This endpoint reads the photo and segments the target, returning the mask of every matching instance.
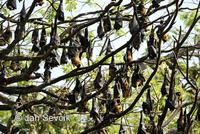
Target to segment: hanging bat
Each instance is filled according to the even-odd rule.
[[[27,70],[28,68],[27,61],[25,67],[21,69],[21,74],[24,74]]]
[[[171,112],[172,111],[175,109],[175,100],[174,100],[170,98],[169,97],[166,101],[167,105]]]
[[[120,98],[116,98],[118,99],[114,99],[113,102],[113,111],[114,113],[118,113],[122,112],[122,106],[121,105]]]
[[[89,38],[88,27],[86,27],[85,30],[85,37],[88,41],[88,45],[85,45],[85,48],[84,46],[82,51],[84,52],[85,49],[86,51],[87,59],[90,59],[91,61],[92,56],[93,52],[92,54],[93,49],[91,45],[91,42]]]
[[[179,119],[178,117],[177,124],[177,131],[180,132],[182,132],[180,131],[184,132],[184,125],[183,127],[184,123],[184,120],[183,109],[181,106],[180,112]]]
[[[63,64],[67,64],[68,62],[67,53],[65,47],[62,52],[61,59],[60,63]]]
[[[114,64],[114,56],[112,56],[112,58],[111,62],[109,66],[109,76],[111,77],[115,77],[116,75],[116,71],[117,69]]]
[[[134,37],[134,39],[131,44],[132,45],[134,49],[139,50],[141,42],[142,42],[142,34],[140,30]]]
[[[81,65],[81,63],[80,52],[75,52],[75,53],[71,60],[73,65],[75,65],[78,69]]]
[[[4,65],[3,66],[1,62],[0,76],[0,84],[5,85],[6,85],[6,80],[5,76],[6,76],[5,66]]]
[[[133,87],[137,87],[143,85],[143,83],[145,80],[145,79],[142,73],[138,72],[140,71],[140,69],[138,65],[137,66],[134,72],[133,71],[132,80],[132,85]]]
[[[47,69],[45,68],[50,68],[51,67],[50,63],[51,65],[52,59],[53,58],[47,57],[45,61],[44,68]]]
[[[106,106],[106,105],[108,101],[108,99],[111,99],[112,97],[110,96],[112,96],[110,92],[107,90],[105,91],[103,91],[102,94],[102,98],[103,98],[100,103],[103,105],[101,106]],[[109,98],[109,97],[110,97],[111,98]]]
[[[36,27],[33,31],[32,36],[32,45],[33,43],[32,50],[34,52],[38,52],[40,49],[38,45],[39,39],[38,40],[39,32],[39,31]]]
[[[11,32],[9,24],[8,23],[8,27],[7,27],[5,32],[0,36],[0,46],[2,46],[6,44],[10,44],[12,39],[12,32]]]
[[[74,94],[76,99],[77,99],[82,90],[83,87],[79,79],[77,77],[76,79],[76,84],[72,92]]]
[[[71,39],[69,45],[70,49],[69,47],[68,52],[67,54],[69,59],[72,59],[74,57],[75,53],[79,52],[78,51],[75,44]]]
[[[156,27],[158,27],[158,29],[156,33],[157,33],[158,38],[161,38],[163,42],[169,41],[168,40],[169,38],[167,33],[163,34],[161,28],[162,30],[163,25],[162,27],[163,24],[163,21],[160,21],[160,24]],[[162,36],[161,37],[161,35],[162,35]]]
[[[129,29],[131,34],[135,36],[135,34],[139,33],[140,28],[139,25],[139,24],[136,18],[136,17],[135,13],[136,15],[135,11],[132,19],[129,23]]]
[[[153,28],[151,31],[151,33],[149,37],[149,41],[147,42],[148,48],[148,54],[150,59],[153,59],[157,57],[157,52],[155,46],[154,32]]]
[[[122,29],[123,24],[123,20],[122,17],[123,17],[119,10],[119,6],[117,12],[115,19],[114,28],[115,29],[118,31],[121,27]]]
[[[150,119],[149,123],[146,127],[146,132],[148,132],[152,134],[157,133],[157,128],[155,124],[154,117],[153,115],[149,115],[149,119]]]
[[[52,62],[50,64],[52,68],[55,67],[59,66],[60,64],[60,58],[58,54],[56,57],[52,57]]]
[[[57,34],[57,19],[55,19],[55,23],[54,26],[51,27],[50,40],[49,46],[50,45],[55,46],[59,46],[60,44],[60,39],[58,35]]]
[[[137,12],[134,8],[133,16],[130,22],[129,23],[129,30],[132,36],[134,36],[134,40],[132,41],[132,45],[137,51],[140,47],[140,43],[141,44],[143,36],[142,38],[142,34],[145,34],[141,32],[141,28],[138,21],[139,20],[138,17]]]
[[[124,98],[127,98],[131,96],[131,91],[129,85],[129,77],[128,76],[124,76],[124,78],[121,78],[120,81],[121,86],[122,90],[122,94]]]
[[[98,27],[97,28],[97,34],[100,39],[102,39],[105,34],[103,23],[103,20],[101,19]]]
[[[82,100],[84,100],[86,96],[85,85],[84,86],[80,85],[82,86],[81,91],[81,101],[82,101],[84,102],[81,103],[77,110],[79,112],[84,112],[88,111],[87,101],[84,101]]]
[[[106,100],[105,99],[106,110],[106,114],[110,114],[108,113],[112,112],[113,106],[112,94],[109,92],[109,89],[108,91],[105,96],[104,96]]]
[[[87,59],[91,59],[90,60],[92,59],[93,51],[93,47],[89,46],[86,54],[87,54]]]
[[[26,17],[26,11],[25,6],[25,2],[24,0],[22,8],[20,12],[20,22],[24,21]]]
[[[39,40],[38,38],[39,34],[39,30],[36,28],[35,28],[32,33],[32,43],[34,44],[38,44]]]
[[[90,41],[88,39],[88,28],[85,28],[85,33],[83,36],[79,31],[78,35],[80,42],[81,45],[83,49],[82,52],[86,52],[88,47],[90,46]]]
[[[17,9],[16,0],[7,0],[7,1],[6,5],[9,10],[13,10]]]
[[[148,54],[150,59],[153,59],[157,57],[157,54],[156,49],[153,45],[149,45],[151,46],[148,46],[148,49],[149,53]]]
[[[108,55],[112,50],[112,47],[110,39],[109,38],[106,49],[106,53],[104,54]]]
[[[143,16],[146,16],[146,10],[143,4],[144,3],[140,3],[137,8],[138,12]]]
[[[142,35],[143,36],[146,34],[144,34],[146,30],[147,32],[147,28],[148,20],[145,16],[141,16],[139,17],[138,18],[139,24],[141,29]],[[143,37],[142,38],[142,42],[144,39],[144,37]]]
[[[94,98],[96,97],[92,98],[92,108],[90,112],[90,117],[94,119],[95,122],[100,122],[100,119],[99,114],[96,107],[96,98]]]
[[[76,99],[75,94],[71,93],[69,94],[67,94],[66,97],[69,101],[68,100],[69,104],[75,104],[76,103]]]
[[[132,47],[128,47],[127,50],[127,63],[131,63],[132,61],[132,56],[133,58],[132,53]]]
[[[82,86],[81,83],[79,83],[79,86],[80,86],[81,90],[80,92],[81,93],[81,100],[84,100],[86,96],[86,88],[85,87],[86,85],[85,84]],[[79,81],[80,82],[80,81]]]
[[[146,101],[149,105],[149,109],[150,107],[149,111],[152,111],[153,109],[152,102],[150,89],[148,89],[147,92]]]
[[[72,64],[76,66],[78,69],[81,65],[81,58],[82,54],[81,56],[82,53],[80,47],[81,47],[80,43],[75,42],[76,38],[72,39],[74,40],[70,40],[69,47],[72,47],[68,49],[68,53],[67,54],[69,59],[71,59]]]
[[[18,23],[15,31],[15,39],[22,39],[24,37],[25,33],[25,26],[22,26],[19,22],[19,25]]]
[[[149,104],[147,102],[143,102],[142,107],[144,114],[145,114],[149,115],[150,113],[149,108],[150,110]]]
[[[168,94],[167,92],[167,88],[166,87],[168,83],[167,82],[167,78],[166,74],[165,74],[163,82],[161,89],[161,93],[163,97],[164,96]]]
[[[106,32],[108,32],[112,30],[112,27],[111,20],[109,12],[107,12],[107,14],[106,18],[103,19],[103,24],[105,33]]]
[[[45,68],[44,75],[44,81],[45,83],[49,83],[51,80],[51,73],[50,68]]]
[[[152,102],[151,98],[150,89],[148,89],[146,98],[146,102],[143,102],[142,106],[144,114],[150,115],[151,112],[153,108],[152,107]]]
[[[168,37],[167,33],[163,35],[162,38],[163,42],[164,42],[168,41],[169,37]]]
[[[91,42],[89,38],[88,27],[86,27],[85,30],[85,35],[84,35],[87,40],[86,43],[88,43],[84,46],[83,47],[83,51],[82,49],[83,53],[85,51],[88,59],[91,59],[92,58],[92,54],[93,48],[91,46]]]
[[[46,45],[47,40],[46,37],[46,31],[44,26],[43,26],[41,34],[41,36],[40,40],[39,45],[41,48]]]
[[[96,77],[94,81],[94,88],[96,89],[100,89],[102,86],[103,77],[101,71],[101,67],[99,67],[99,70]]]
[[[114,88],[114,94],[113,92],[114,96],[114,100],[115,99],[120,97],[120,92],[121,86],[118,80],[116,78]]]
[[[50,65],[52,68],[55,67],[59,66],[60,64],[60,57],[55,49],[53,49],[52,53],[50,55],[51,60]]]
[[[51,27],[50,37],[50,41],[49,45],[51,46],[55,46],[53,47],[60,45],[60,39],[58,35],[57,34],[57,15],[54,20],[54,22]],[[50,55],[52,54],[54,53],[52,52],[57,50],[53,49],[50,54]]]
[[[63,0],[60,0],[60,4],[57,10],[57,19],[61,21],[64,21],[64,17],[63,4]]]

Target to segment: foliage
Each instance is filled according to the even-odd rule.
[[[115,0],[109,1],[89,0],[85,1],[69,0],[35,0],[31,1],[19,0],[0,0],[0,103],[0,131],[3,133],[22,133],[61,134],[94,133],[113,134],[120,133],[148,133],[152,134],[171,133],[192,133],[196,134],[200,133],[199,125],[200,117],[200,104],[198,95],[200,84],[200,34],[199,30],[200,20],[199,9],[200,3],[192,2],[192,8],[185,8],[184,5],[189,1],[162,1],[158,0],[146,1],[131,1]]]

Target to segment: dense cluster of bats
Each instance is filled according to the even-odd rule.
[[[130,79],[127,73],[128,69],[132,68],[131,61],[132,63],[132,53],[133,49],[137,50],[140,49],[140,45],[143,41],[145,36],[146,26],[148,22],[146,16],[146,10],[142,1],[138,6],[134,6],[132,18],[129,23],[130,34],[135,38],[127,48],[124,57],[125,64],[118,70],[115,65],[114,55],[109,66],[109,76],[114,79],[113,93],[108,92],[108,90],[102,94],[102,100],[100,100],[101,107],[105,107],[106,111],[100,114],[97,105],[97,98],[92,98],[92,108],[89,110],[86,99],[87,95],[86,85],[80,82],[79,78],[76,78],[76,84],[72,92],[65,96],[71,105],[76,104],[80,97],[81,103],[78,107],[77,111],[82,112],[90,111],[90,118],[91,117],[97,125],[104,120],[110,114],[116,114],[122,112],[123,108],[121,102],[121,97],[126,99],[132,96],[132,88],[136,88],[143,85],[145,79],[139,65],[135,65],[135,68]],[[42,28],[36,27],[33,29],[31,43],[32,41],[32,46],[31,51],[34,53],[39,53],[45,46],[49,46],[50,52],[46,49],[42,54],[48,53],[44,66],[44,81],[48,83],[51,81],[51,69],[62,64],[67,64],[71,59],[71,63],[78,68],[81,66],[81,61],[82,55],[85,51],[89,59],[92,55],[92,50],[91,41],[88,36],[88,28],[82,29],[70,38],[69,44],[69,48],[63,48],[62,55],[58,56],[57,48],[60,44],[60,39],[57,30],[57,21],[63,21],[65,20],[63,8],[63,0],[61,0],[56,13],[55,21],[51,28],[50,38],[50,42],[47,44],[47,36],[46,27],[42,25]],[[143,112],[141,114],[140,123],[138,129],[138,134],[144,134],[148,132],[152,133],[158,133],[154,121],[154,116],[152,115],[153,107],[153,101],[151,97],[150,89],[148,89],[146,95],[146,101],[142,105]],[[118,6],[115,15],[114,24],[112,27],[111,12],[108,11],[100,20],[97,29],[97,36],[101,39],[114,28],[116,31],[123,27],[123,16]],[[155,38],[155,32],[158,38],[162,39],[164,42],[168,40],[167,34],[162,35],[162,27],[163,23],[162,20],[157,27],[152,28],[147,42],[148,56],[151,59],[156,59],[158,51],[156,45],[157,41]],[[12,33],[9,22],[7,26],[4,30],[2,22],[0,29],[0,46],[9,45],[12,41]],[[16,38],[22,39],[25,34],[25,26],[19,24],[26,19],[25,3],[23,6],[19,18],[14,35],[16,40]],[[178,131],[184,131],[188,123],[188,119],[186,115],[186,110],[183,114],[183,109],[181,108],[179,117],[177,123],[177,127]],[[104,81],[101,67],[99,67],[96,77],[93,83],[95,89],[100,90],[103,86]],[[0,65],[0,85],[6,85],[6,67],[1,60]],[[165,74],[163,84],[161,88],[161,93],[163,97],[168,95],[167,87],[168,83],[167,74]],[[19,61],[12,61],[10,64],[10,69],[14,71],[24,70],[20,66]],[[143,113],[148,116],[150,120],[151,128],[145,130],[143,123]],[[15,10],[17,7],[16,0],[8,0],[6,5],[9,10]],[[167,100],[168,107],[172,112],[175,108],[175,97]],[[107,44],[106,55],[112,52],[112,48],[110,38]],[[152,8],[158,8],[161,0],[152,0]],[[125,133],[125,128],[121,124],[119,133],[121,134]],[[42,6],[44,2],[41,0],[35,0],[38,6]],[[14,55],[20,55],[20,48],[18,44],[16,53],[14,50]],[[200,120],[200,108],[199,108],[196,119]],[[75,28],[71,28],[69,34],[74,32]],[[158,134],[163,134],[162,129]],[[100,133],[105,133],[103,129]]]
[[[48,57],[46,58],[44,68],[45,68],[44,75],[44,81],[49,82],[51,78],[51,68],[55,67],[61,64],[67,64],[69,59],[71,60],[72,64],[77,67],[81,67],[81,58],[83,53],[86,52],[87,58],[91,58],[92,54],[92,49],[91,42],[88,36],[88,28],[84,28],[86,29],[80,31],[73,36],[70,40],[69,47],[68,49],[64,48],[61,57],[58,54],[56,48],[51,50]],[[147,24],[146,17],[146,10],[142,2],[138,6],[134,8],[133,17],[129,24],[130,32],[135,38],[132,43],[127,47],[127,51],[124,57],[125,63],[131,63],[132,59],[132,50],[133,48],[137,50],[140,48],[140,45],[144,38],[145,26]],[[57,21],[64,21],[63,1],[61,0],[57,10],[56,11],[55,23],[52,25],[50,37],[50,43],[47,44],[47,35],[45,26],[42,27],[41,33],[37,26],[33,29],[32,36],[32,47],[31,52],[38,53],[44,46],[48,45],[51,47],[60,46],[60,41],[59,37],[57,33]],[[101,18],[97,29],[97,33],[98,37],[102,39],[106,33],[110,31],[114,28],[114,29],[118,30],[123,27],[123,16],[120,11],[119,6],[116,12],[116,16],[114,22],[114,26],[112,26],[110,14],[111,13],[107,12],[106,16]],[[20,13],[18,23],[14,35],[15,39],[17,38],[22,39],[25,34],[25,27],[19,23],[24,21],[26,17],[25,2],[24,2]],[[12,32],[10,29],[9,21],[7,28],[3,30],[3,23],[2,21],[0,32],[1,32],[0,45],[3,46],[11,43],[12,39]],[[153,28],[148,42],[148,46],[149,58],[153,59],[157,57],[156,42],[154,38],[154,30]],[[11,10],[15,10],[17,8],[16,4],[16,0],[8,0],[6,4],[7,8]],[[12,61],[11,68],[14,72],[20,70],[19,61]],[[112,48],[110,39],[109,39],[106,50],[106,54],[110,53]],[[36,4],[40,6],[44,3],[42,0],[36,0]],[[154,7],[158,7],[159,1],[154,1],[153,4],[157,3],[158,4]],[[160,36],[159,27],[156,35]],[[70,32],[73,33],[74,29],[72,28]],[[111,69],[115,69],[111,66],[110,67]]]

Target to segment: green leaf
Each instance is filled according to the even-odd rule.
[[[77,1],[71,0],[66,0],[66,11],[67,11],[71,12],[77,9]]]
[[[116,36],[122,36],[126,34],[122,28],[118,30],[116,34],[118,35]]]

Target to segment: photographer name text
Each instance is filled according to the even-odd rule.
[[[51,116],[47,114],[45,114],[41,116],[35,115],[28,115],[24,116],[16,115],[15,118],[16,121],[24,120],[28,122],[39,121],[50,121],[48,122],[55,121],[69,121],[69,116],[67,115],[57,115]]]

